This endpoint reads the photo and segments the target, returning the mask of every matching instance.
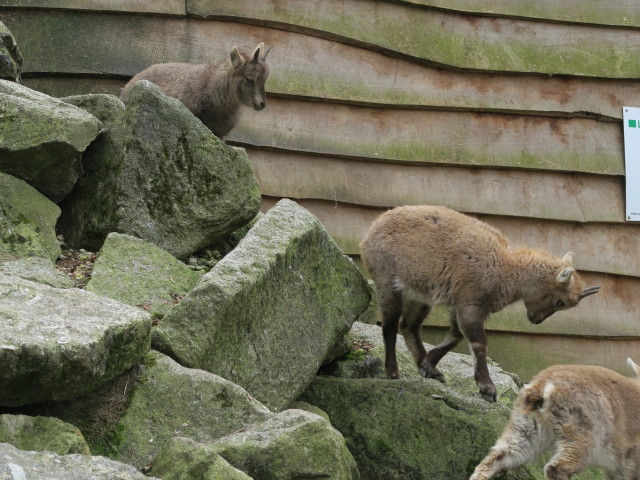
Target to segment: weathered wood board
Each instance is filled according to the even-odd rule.
[[[348,103],[453,110],[473,110],[568,116],[592,115],[621,119],[621,105],[632,105],[640,95],[640,84],[634,79],[620,80],[501,74],[463,73],[434,68],[364,49],[315,37],[257,26],[215,21],[199,22],[162,17],[109,15],[104,13],[0,10],[0,17],[17,37],[25,56],[25,76],[56,74],[130,77],[152,63],[172,61],[203,62],[224,59],[233,43],[248,48],[255,42],[263,41],[274,47],[269,57],[271,75],[267,85],[269,93],[306,98],[316,98]],[[32,35],[53,22],[62,23],[69,34],[48,36]],[[130,30],[137,32],[132,39]]]
[[[601,291],[597,294],[589,297],[573,308],[555,313],[541,324],[535,325],[527,320],[526,311],[523,302],[519,301],[490,316],[484,326],[487,331],[543,335],[563,335],[569,337],[584,337],[622,339],[640,338],[640,320],[638,316],[636,304],[640,291],[640,279],[633,277],[618,276],[586,272],[579,272],[587,285],[601,285]],[[438,305],[423,323],[427,326],[449,327],[448,308]],[[376,319],[379,323],[381,319],[378,310]],[[362,268],[361,262],[355,257],[356,262]],[[640,349],[640,339],[637,345]]]
[[[83,10],[94,11],[107,11],[154,14],[186,15],[186,0],[75,0],[0,0],[0,7],[12,7],[36,9],[38,8],[47,9]]]
[[[488,353],[490,358],[499,364],[506,370],[517,374],[523,382],[527,382],[540,371],[549,366],[559,364],[584,364],[605,366],[626,376],[632,376],[625,361],[629,357],[636,359],[639,354],[639,339],[602,339],[580,338],[560,336],[504,333],[500,332],[488,332]],[[446,329],[433,327],[425,327],[423,337],[426,342],[436,344],[445,337]],[[466,354],[470,351],[467,342],[463,341],[454,351]]]
[[[513,169],[533,169],[620,175],[624,174],[624,162],[621,125],[582,118],[568,119],[481,113],[405,110],[307,102],[276,98],[268,101],[267,109],[261,112],[246,111],[239,124],[228,136],[229,140],[254,146],[349,157],[404,163],[507,167]]]
[[[392,2],[361,0],[337,0],[329,2],[302,2],[294,0],[283,0],[276,2],[256,2],[252,0],[190,0],[187,13],[208,18],[246,22],[299,31],[328,38],[338,38],[342,41],[409,56],[436,64],[473,70],[507,72],[533,72],[546,74],[577,75],[611,78],[627,78],[640,76],[640,60],[636,54],[640,44],[640,31],[629,29],[594,27],[586,25],[563,24],[465,14]]]
[[[376,207],[388,207],[407,204],[443,204],[453,209],[472,213],[550,219],[577,222],[602,222],[621,223],[625,221],[623,186],[623,179],[619,177],[481,168],[403,165],[397,165],[356,160],[246,148],[264,195],[300,199],[317,199]]]
[[[526,18],[572,23],[581,23],[597,25],[627,26],[634,27],[640,26],[640,11],[636,0],[564,0],[560,3],[556,0],[537,0],[533,2],[523,2],[508,0],[493,0],[489,1],[467,0],[395,0],[403,3],[440,8],[465,13]]]
[[[498,228],[510,241],[512,247],[529,246],[545,249],[554,254],[560,256],[569,251],[574,252],[574,266],[580,270],[630,276],[640,277],[640,256],[627,254],[634,251],[640,252],[640,238],[637,227],[631,224],[613,224],[562,222],[537,219],[483,215],[474,216]],[[318,217],[345,254],[360,255],[359,244],[374,220],[387,209],[383,208],[370,208],[356,205],[309,199],[302,199],[297,202]],[[262,210],[266,211],[280,199],[263,195]]]

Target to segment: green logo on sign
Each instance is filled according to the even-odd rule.
[[[631,128],[635,128],[639,125],[636,124],[638,123],[637,120],[629,120],[629,127]]]

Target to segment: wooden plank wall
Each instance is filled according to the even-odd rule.
[[[234,44],[247,51],[262,41],[271,46],[268,107],[262,113],[247,110],[228,141],[246,147],[263,191],[263,210],[283,197],[294,198],[317,215],[345,252],[358,260],[358,243],[372,221],[384,210],[400,204],[439,203],[474,215],[499,227],[516,245],[535,245],[561,255],[570,249],[589,283],[602,285],[602,291],[574,309],[556,314],[540,326],[529,325],[519,304],[490,318],[490,355],[526,379],[545,365],[565,362],[599,364],[624,372],[625,356],[640,357],[640,316],[636,308],[640,293],[640,225],[625,221],[622,105],[638,106],[640,95],[640,8],[633,0],[582,0],[521,2],[462,0],[347,0],[298,1],[212,0],[0,0],[0,20],[12,30],[25,56],[25,84],[56,96],[91,92],[116,93],[129,77],[153,63],[169,61],[203,62],[224,59]],[[429,319],[428,341],[435,342],[444,334],[445,314]]]

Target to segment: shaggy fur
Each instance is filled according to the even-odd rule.
[[[640,480],[640,383],[637,379],[631,379],[605,368],[594,366],[559,366],[549,367],[540,373],[526,386],[522,389],[514,406],[509,423],[495,445],[483,461],[476,468],[470,480],[488,480],[505,471],[514,469],[539,457],[544,453],[552,449],[554,454],[544,468],[545,477],[549,480],[566,480],[588,467],[602,468],[607,480]],[[637,377],[639,368],[628,359]]]
[[[444,207],[432,206],[406,206],[387,211],[376,220],[361,243],[362,260],[375,281],[380,309],[382,313],[386,373],[389,378],[399,377],[395,348],[398,325],[422,375],[444,381],[444,376],[435,368],[441,358],[465,337],[469,340],[476,360],[475,377],[482,397],[489,401],[496,401],[496,389],[489,375],[486,360],[487,340],[483,323],[489,315],[520,299],[524,300],[529,320],[539,324],[556,311],[575,306],[583,297],[597,292],[599,287],[583,288],[580,278],[571,266],[571,253],[557,259],[543,250],[527,248],[512,251],[507,240],[498,230],[483,222]],[[446,338],[427,354],[422,343],[421,332],[424,319],[436,303],[451,306],[451,327]]]
[[[128,102],[129,90],[140,80],[148,80],[162,89],[166,95],[178,99],[217,136],[222,139],[231,131],[238,121],[242,104],[251,107],[258,111],[264,109],[266,105],[265,83],[269,74],[263,42],[256,47],[251,56],[240,52],[234,46],[228,59],[217,64],[202,64],[174,63],[154,64],[136,75],[125,85],[120,96],[124,103]]]

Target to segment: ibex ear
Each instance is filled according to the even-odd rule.
[[[566,267],[558,274],[555,280],[556,284],[561,285],[559,286],[564,286],[568,285],[575,270],[571,267]]]
[[[238,50],[237,46],[234,46],[231,51],[230,55],[230,59],[233,67],[235,68],[239,66],[242,62],[242,59]]]
[[[563,262],[568,263],[569,266],[572,266],[574,252],[568,252],[562,257]]]
[[[252,60],[255,64],[256,63],[258,62],[264,50],[264,44],[262,41],[256,48],[253,53],[252,56]]]

